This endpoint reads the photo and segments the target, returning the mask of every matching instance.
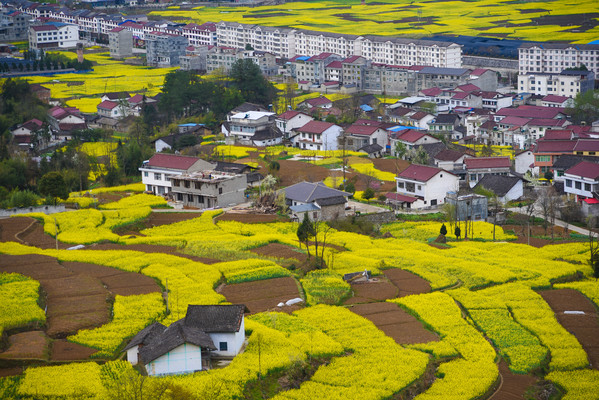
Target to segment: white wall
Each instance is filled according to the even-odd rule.
[[[523,174],[530,170],[530,165],[534,163],[534,154],[529,149],[523,153],[519,154],[515,157],[515,171],[518,173]]]
[[[138,356],[139,346],[135,346],[127,350],[127,360],[133,365],[139,364],[138,363]]]
[[[444,171],[442,171],[429,180],[424,187],[424,198],[425,206],[431,206],[431,201],[437,200],[437,205],[440,205],[444,203],[447,192],[459,190],[459,177]]]
[[[329,128],[323,132],[322,136],[322,140],[324,147],[322,150],[338,150],[338,137],[341,135],[342,129],[339,125],[334,125]]]
[[[520,181],[509,190],[507,194],[500,199],[504,203],[508,201],[515,200],[523,196],[523,183],[521,179]]]
[[[142,175],[142,183],[146,186],[146,190],[152,191],[156,194],[160,194],[169,193],[171,190],[171,181],[166,179],[165,174],[174,175],[181,175],[183,171],[178,171],[162,169],[158,168],[147,167],[143,167],[138,170],[140,170]],[[155,179],[158,177],[154,174],[159,174],[160,179]]]
[[[244,319],[242,318],[241,326],[238,332],[232,333],[209,333],[209,337],[210,336],[217,350],[212,352],[212,354],[220,356],[234,356],[238,354],[245,341],[245,334]],[[220,351],[220,342],[227,342],[227,351]]]
[[[182,344],[174,349],[146,365],[145,367],[149,376],[172,374],[189,373],[201,370],[202,368],[202,355],[200,347],[192,344]]]

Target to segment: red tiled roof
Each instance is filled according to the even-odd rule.
[[[559,107],[551,107],[529,106],[520,106],[517,108],[503,108],[497,111],[496,115],[501,116],[515,116],[527,118],[556,118],[561,112],[563,115],[563,108]]]
[[[430,88],[421,90],[421,93],[426,96],[437,96],[443,92],[440,88],[436,87],[432,87],[434,88]]]
[[[461,85],[456,88],[464,92],[468,93],[476,91],[480,91],[480,88],[477,86],[473,84],[463,84],[465,85]]]
[[[323,83],[324,86],[332,86],[339,85],[339,82],[337,81],[328,81]]]
[[[412,203],[418,200],[418,198],[397,193],[393,192],[389,192],[384,196],[388,199],[394,200],[396,201],[403,202]]]
[[[599,177],[599,164],[594,163],[586,161],[582,161],[564,172],[568,174],[590,179],[597,180]]]
[[[332,101],[323,96],[319,97],[310,99],[304,101],[304,103],[309,104],[314,107],[320,106],[321,105],[330,104],[333,102]]]
[[[455,93],[452,97],[452,99],[461,100],[467,98],[472,93],[464,92],[457,92],[459,93]]]
[[[475,76],[479,76],[483,74],[488,71],[488,69],[480,68],[476,68],[478,69],[474,69],[471,73],[471,75]]]
[[[349,134],[360,135],[365,135],[370,136],[380,128],[378,126],[364,125],[360,125],[354,124],[345,129],[345,132]]]
[[[340,61],[333,61],[327,65],[326,68],[330,68],[341,69],[342,67],[342,62]]]
[[[322,134],[325,131],[331,127],[335,125],[333,124],[328,122],[318,121],[311,121],[306,124],[300,128],[297,129],[297,131],[304,133]]]
[[[359,119],[354,122],[355,125],[365,125],[381,127],[384,123],[383,122],[367,119]]]
[[[38,26],[34,26],[30,28],[37,32],[50,31],[58,30],[58,28],[56,26],[52,25],[42,25]]]
[[[552,95],[548,95],[542,98],[543,99],[541,100],[547,102],[558,103],[562,104],[563,103],[569,99],[569,97],[564,96]]]
[[[509,116],[504,118],[499,122],[500,125],[504,125],[519,126],[519,127],[527,125],[530,121],[530,119],[526,118],[519,117],[513,116]]]
[[[317,55],[313,56],[308,59],[308,61],[312,61],[321,60],[325,59],[334,54],[329,52],[328,52],[324,52]]]
[[[135,94],[135,95],[128,99],[128,101],[130,104],[134,104],[141,103],[143,100],[143,95],[141,94]]]
[[[407,142],[412,143],[414,143],[423,137],[428,135],[421,131],[417,130],[410,129],[406,129],[406,130],[399,131],[398,134],[397,139]]]
[[[599,140],[585,139],[583,140],[578,140],[575,146],[574,147],[573,151],[584,151],[599,152]]]
[[[465,155],[457,151],[447,149],[441,151],[434,156],[434,159],[442,161],[456,161]]]
[[[546,130],[544,137],[543,135],[543,140],[568,140],[572,139],[572,131],[568,130]]]
[[[126,29],[123,27],[116,27],[112,29],[109,32],[115,33],[120,32]]]
[[[410,118],[410,119],[418,121],[424,118],[429,115],[428,113],[421,111],[419,111],[408,117]]]
[[[405,116],[405,115],[410,113],[414,111],[413,110],[405,107],[396,107],[398,108],[391,109],[389,112],[390,115],[395,116]]]
[[[537,148],[535,153],[571,153],[576,145],[576,140],[541,140],[543,139],[537,141]]]
[[[541,118],[537,118],[535,119],[531,119],[529,123],[529,125],[538,126],[542,126],[559,127],[563,126],[566,122],[564,119],[553,119]]]
[[[119,103],[108,100],[106,100],[102,102],[97,106],[98,109],[111,110],[117,107]]]
[[[24,127],[30,130],[36,130],[42,127],[43,123],[43,122],[39,120],[34,118],[22,124],[22,127]]]
[[[343,60],[342,63],[352,63],[361,58],[361,56],[353,55]]]
[[[467,158],[464,160],[466,168],[467,169],[495,168],[508,168],[511,166],[510,157],[482,157],[480,158]]]
[[[72,131],[76,130],[87,129],[87,124],[85,123],[59,123],[59,129],[62,131]]]
[[[495,121],[489,120],[485,122],[479,127],[482,129],[492,130],[496,125]]]
[[[277,118],[281,119],[288,120],[294,117],[299,114],[301,114],[301,112],[293,110],[289,110],[277,116]]]
[[[159,153],[151,157],[149,161],[146,165],[152,167],[157,167],[173,169],[182,170],[187,170],[195,163],[200,159],[196,157],[183,156],[171,154]]]
[[[423,182],[426,182],[440,172],[443,172],[443,170],[439,168],[415,164],[411,164],[411,165],[399,174],[398,177],[415,180]]]

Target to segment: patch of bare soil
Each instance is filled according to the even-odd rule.
[[[281,187],[286,187],[303,181],[314,182],[321,181],[331,175],[331,171],[325,167],[316,165],[306,162],[291,160],[279,160],[280,169],[277,173],[277,176],[280,180]]]
[[[88,359],[93,354],[97,352],[97,350],[75,343],[68,342],[65,340],[54,340],[51,347],[51,352],[50,361],[73,361],[84,360]]]
[[[289,259],[294,259],[302,263],[306,262],[308,258],[306,254],[301,252],[297,249],[290,246],[277,243],[270,243],[266,245],[249,250],[254,253],[269,257]]]
[[[538,236],[551,236],[551,227],[547,228],[547,233],[544,228],[538,225],[530,226],[530,239],[528,236],[528,227],[519,225],[504,225],[503,227],[504,231],[513,231],[517,238],[514,243],[528,244],[534,247],[539,248],[549,244],[557,244],[570,242],[569,234],[570,233],[563,228],[555,225],[553,229],[554,235],[554,240],[545,239]]]
[[[592,368],[599,369],[599,321],[596,307],[583,295],[578,291],[571,289],[558,289],[554,290],[539,291],[539,293],[549,305],[554,312],[558,321],[562,326],[576,337],[586,352]],[[566,313],[569,311],[579,311],[585,314],[578,314]]]
[[[408,271],[397,268],[392,268],[384,271],[385,277],[399,289],[398,297],[402,297],[415,294],[427,293],[431,291],[430,283],[422,278]]]
[[[218,221],[234,221],[251,224],[252,223],[262,223],[285,222],[289,222],[289,218],[281,216],[277,214],[257,214],[249,213],[233,212],[235,211],[222,214],[215,218]]]
[[[155,292],[161,292],[160,286],[150,277],[137,273],[122,271],[117,269],[99,265],[76,262],[63,262],[62,266],[76,274],[87,275],[99,279],[106,288],[113,294],[123,296],[132,295],[147,294]]]
[[[179,252],[177,248],[173,246],[158,245],[140,244],[124,245],[116,243],[99,243],[90,245],[79,251],[92,250],[125,250],[138,251],[148,253],[163,253],[170,254],[206,264],[213,264],[222,261],[215,259],[195,256]]]
[[[43,225],[38,221],[29,217],[13,217],[13,218],[0,219],[0,235],[1,241],[5,242],[12,241],[21,243],[27,245],[35,246],[43,249],[56,248],[56,239],[45,233],[44,234]],[[70,247],[71,245],[58,242],[59,249],[64,249]]]
[[[344,304],[353,304],[366,303],[379,302],[398,297],[399,290],[395,285],[386,279],[376,278],[371,279],[367,282],[351,283],[351,287],[354,295],[348,299]]]
[[[91,276],[77,275],[60,265],[54,258],[37,255],[26,255],[22,256],[8,255],[3,255],[0,260],[0,272],[16,272],[30,277],[39,281],[42,288],[46,295],[47,317],[47,335],[56,338],[60,338],[76,332],[80,329],[97,327],[108,322],[110,307],[109,301],[111,296],[99,280]]]
[[[146,223],[146,227],[148,228],[170,224],[200,217],[202,214],[202,212],[195,213],[189,212],[159,212],[153,211],[150,215]]]
[[[372,322],[388,336],[392,338],[399,344],[410,344],[423,343],[439,340],[438,336],[434,333],[425,329],[421,322],[395,304],[384,302],[364,304],[353,305],[349,309],[353,312],[366,318]]]
[[[37,360],[47,359],[48,339],[43,331],[31,331],[14,334],[8,337],[9,346],[8,349],[0,354],[0,358],[5,359],[39,359]]]
[[[388,159],[376,158],[371,160],[373,163],[376,169],[396,174],[398,174],[407,168],[410,164],[407,160],[392,159]]]
[[[23,374],[23,367],[10,367],[8,368],[0,368],[0,377],[16,376],[19,375]]]
[[[282,277],[273,279],[263,280],[230,285],[225,285],[219,289],[219,292],[224,295],[228,302],[239,304],[245,304],[251,314],[266,311],[273,311],[292,312],[302,307],[300,306],[293,306],[277,307],[278,304],[300,296],[296,281],[290,277]]]

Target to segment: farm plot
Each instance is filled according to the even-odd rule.
[[[597,311],[593,304],[585,297],[577,291],[572,289],[558,289],[554,290],[539,291],[539,293],[548,304],[554,312],[559,323],[568,331],[573,334],[580,343],[587,354],[591,367],[599,370],[599,321],[597,317]]]
[[[230,302],[233,303],[245,304],[251,314],[273,310],[278,311],[291,312],[301,308],[297,306],[276,307],[281,302],[285,302],[294,298],[300,297],[296,281],[290,277],[282,277],[273,279],[249,282],[231,285],[226,285],[218,291]]]
[[[368,319],[378,328],[388,336],[394,339],[396,343],[403,345],[406,344],[412,344],[425,343],[439,340],[438,336],[434,333],[424,328],[421,321],[400,308],[396,305],[391,303],[383,302],[384,303],[361,304],[354,305],[349,308],[351,311]]]

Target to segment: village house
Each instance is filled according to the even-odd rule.
[[[413,208],[415,209],[429,207],[433,207],[444,204],[447,193],[453,191],[457,191],[459,184],[459,177],[450,172],[444,170],[440,168],[416,164],[412,164],[402,172],[395,178],[397,193],[411,198],[403,201],[405,208]]]
[[[434,165],[439,168],[456,173],[455,171],[459,171],[464,169],[464,159],[470,157],[470,156],[464,153],[454,150],[446,149],[437,153],[433,158]]]
[[[390,148],[392,156],[397,156],[397,150],[396,148],[398,143],[402,143],[409,150],[417,148],[422,145],[427,144],[438,143],[442,141],[428,134],[424,131],[420,130],[408,129],[403,129],[391,134],[389,139],[390,143]]]
[[[480,187],[493,192],[497,197],[500,202],[505,204],[509,201],[518,200],[523,196],[523,180],[519,177],[500,175],[486,175],[474,186],[474,190]]]
[[[345,216],[345,207],[348,198],[352,194],[340,190],[329,188],[322,182],[313,183],[304,181],[290,186],[284,189],[286,202],[289,207],[293,219],[301,221],[305,213],[311,220],[326,221],[341,218]]]
[[[388,140],[388,135],[386,130],[378,126],[372,125],[364,125],[354,124],[344,129],[344,136],[348,138],[352,145],[347,148],[356,151],[368,145],[379,145],[382,149],[386,148]]]
[[[18,146],[25,149],[29,149],[31,147],[33,140],[32,140],[35,135],[42,130],[43,122],[35,118],[18,125],[11,130],[14,142],[18,144]]]
[[[538,171],[541,176],[552,170],[554,162],[558,159],[558,157],[564,154],[573,154],[573,152],[577,142],[576,140],[551,140],[547,137],[542,140],[538,140],[533,152],[535,158],[534,161],[534,166]]]
[[[488,215],[488,199],[486,196],[475,194],[468,194],[459,196],[457,192],[449,192],[445,202],[454,206],[455,211],[455,215],[454,217],[456,221],[485,221]]]
[[[298,104],[298,108],[302,109],[311,109],[315,108],[324,109],[329,109],[333,106],[333,102],[324,96],[314,98],[305,100]]]
[[[467,175],[467,180],[471,188],[475,186],[485,175],[509,175],[510,173],[511,162],[509,157],[482,157],[478,158],[466,158],[464,162]]]
[[[538,169],[535,169],[534,163],[535,161],[535,157],[532,149],[526,149],[516,153],[514,157],[514,169],[516,173],[520,174],[524,174],[529,171],[533,174],[538,173]]]
[[[68,140],[72,137],[72,132],[76,130],[83,130],[88,128],[87,124],[84,118],[76,107],[63,107],[57,106],[50,108],[47,112],[48,123],[56,140]]]
[[[210,163],[195,157],[184,156],[164,153],[158,153],[151,157],[148,161],[144,161],[143,165],[139,169],[142,175],[142,182],[145,186],[147,191],[159,195],[170,194],[172,186],[171,178],[175,176],[208,169],[212,167]]]
[[[599,164],[587,161],[583,161],[565,171],[564,178],[564,191],[568,194],[575,195],[577,201],[581,201],[585,199],[591,199],[599,197]]]
[[[192,373],[212,368],[212,362],[214,358],[231,359],[240,353],[245,342],[244,305],[188,305],[186,316],[167,327],[157,322],[150,325],[138,333],[128,344],[125,348],[128,361],[134,365],[141,363],[149,376],[157,376]]]
[[[302,149],[313,150],[323,150],[325,151],[338,149],[338,139],[342,132],[342,128],[335,124],[327,122],[313,120],[299,128],[294,129],[291,138],[294,147],[298,147]]]
[[[245,112],[240,112],[229,117],[228,118],[228,131],[224,132],[226,136],[231,136],[237,141],[243,144],[252,144],[253,136],[259,131],[267,129],[275,124],[275,114],[271,112],[255,111],[249,111]]]
[[[302,112],[293,110],[289,110],[277,116],[275,120],[277,128],[283,133],[285,139],[289,139],[293,129],[302,127],[307,123],[314,120],[314,118]]]
[[[245,191],[247,188],[247,178],[245,175],[211,170],[204,170],[178,175],[171,179],[172,186],[171,190],[174,200],[182,202],[185,207],[190,207],[202,209],[233,206],[242,203],[246,200],[245,195]]]

